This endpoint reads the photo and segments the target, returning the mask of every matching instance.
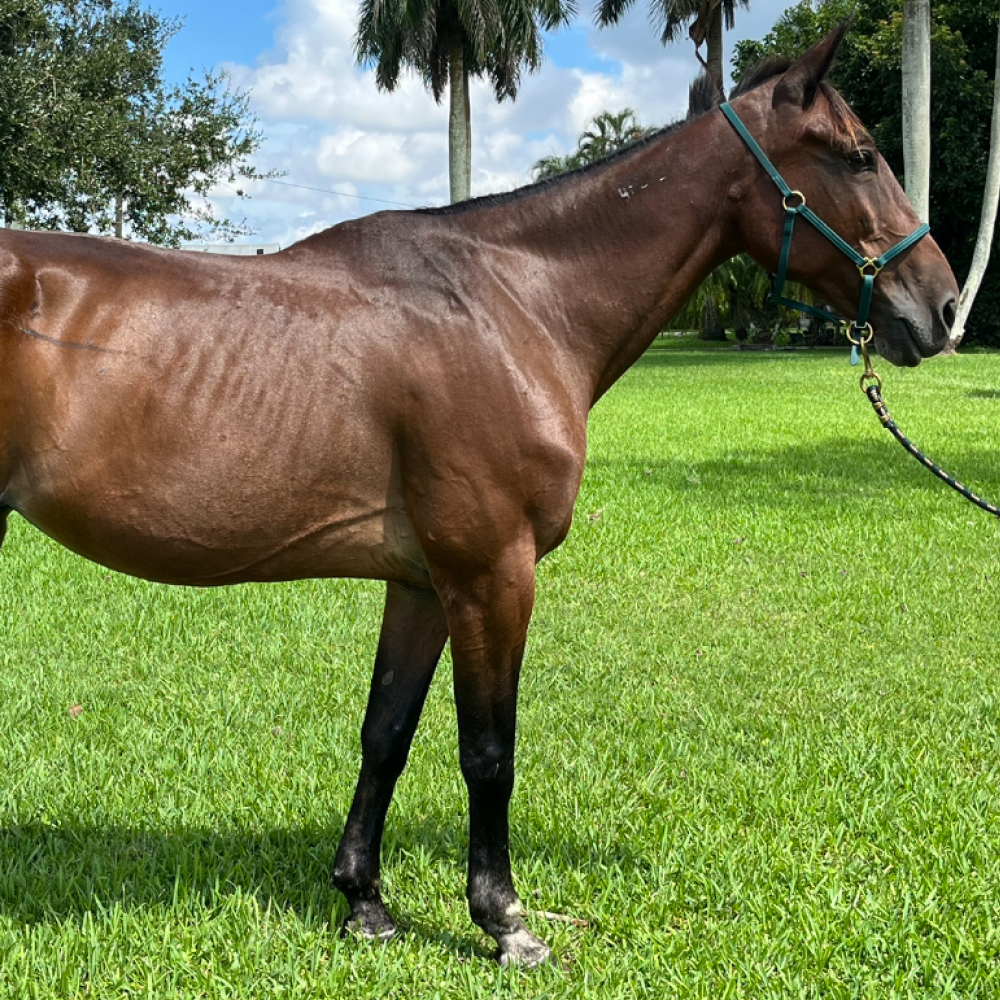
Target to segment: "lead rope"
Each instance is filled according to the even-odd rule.
[[[867,336],[862,336],[855,340],[848,332],[848,337],[855,350],[859,349],[865,365],[865,369],[860,378],[860,387],[867,397],[881,423],[906,450],[926,468],[949,486],[975,505],[993,516],[1000,517],[1000,508],[983,499],[934,463],[915,446],[900,430],[891,416],[881,395],[882,382],[872,368],[867,348],[872,336],[869,329]]]

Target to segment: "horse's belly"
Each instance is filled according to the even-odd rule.
[[[269,506],[258,498],[225,497],[208,504],[194,500],[184,505],[157,502],[156,497],[122,497],[109,490],[97,498],[67,495],[33,496],[13,507],[39,529],[78,554],[117,571],[158,582],[198,586],[208,586],[247,582],[268,582],[316,577],[353,577],[425,582],[428,574],[408,516],[402,509],[362,503],[306,503],[306,499]]]

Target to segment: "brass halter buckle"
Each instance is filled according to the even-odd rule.
[[[865,257],[863,263],[857,265],[860,273],[864,278],[870,276],[873,278],[877,276],[884,267],[878,263],[876,258]]]

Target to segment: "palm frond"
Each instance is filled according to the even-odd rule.
[[[603,27],[617,23],[631,6],[634,0],[599,0],[595,13],[595,21],[599,26]]]

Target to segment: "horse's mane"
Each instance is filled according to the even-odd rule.
[[[476,209],[500,206],[571,182],[582,175],[598,171],[610,164],[632,156],[648,146],[676,133],[692,122],[717,108],[726,97],[708,73],[703,71],[691,85],[689,92],[689,110],[685,117],[622,147],[591,163],[507,192],[491,194],[444,206],[416,209],[421,215],[453,215]],[[837,145],[845,150],[857,148],[860,138],[871,139],[866,129],[834,87],[824,81],[818,86],[828,100],[837,138]],[[745,70],[730,92],[729,101],[742,96],[786,72],[795,61],[788,57],[769,57]]]
[[[729,100],[733,100],[742,95],[785,73],[793,64],[794,60],[785,56],[770,56],[748,67],[741,75],[739,79],[730,92]]]
[[[429,215],[452,215],[475,209],[499,206],[564,184],[584,174],[594,172],[609,164],[626,158],[666,136],[676,133],[693,119],[686,117],[621,147],[593,162],[508,192],[495,193],[444,206],[416,209],[419,213]]]

